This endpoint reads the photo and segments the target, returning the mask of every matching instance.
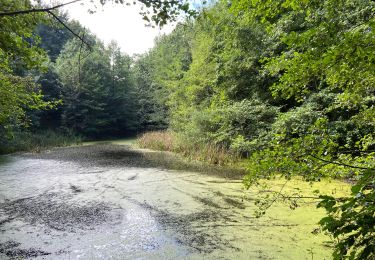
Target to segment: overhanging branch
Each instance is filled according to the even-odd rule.
[[[26,14],[42,12],[49,12],[51,11],[67,5],[82,1],[83,0],[73,0],[73,1],[66,3],[58,5],[52,7],[44,8],[34,8],[26,10],[21,10],[9,12],[4,12],[0,13],[0,17],[9,16],[23,15]]]
[[[315,156],[311,154],[309,155],[314,158],[323,162],[325,162],[329,164],[333,164],[346,167],[357,169],[368,170],[375,170],[375,168],[360,167],[360,166],[349,165],[344,163],[333,161],[326,160]]]
[[[51,11],[50,10],[46,11],[46,12],[52,16],[61,24],[70,32],[76,37],[81,40],[81,42],[85,43],[91,51],[91,47],[90,44],[89,44],[85,41],[83,37],[80,36],[71,29],[56,15]]]
[[[90,50],[91,50],[91,46],[85,41],[83,37],[80,36],[76,33],[67,25],[55,14],[52,11],[56,9],[60,8],[64,6],[83,1],[81,0],[74,0],[69,2],[50,7],[46,8],[34,8],[26,10],[21,10],[9,12],[4,12],[0,13],[0,17],[11,16],[23,15],[33,13],[42,13],[44,12],[49,14],[50,15],[60,23],[65,28],[76,37],[83,43],[87,45]]]

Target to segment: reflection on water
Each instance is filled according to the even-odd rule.
[[[287,205],[278,204],[272,207],[264,218],[255,219],[253,201],[256,195],[254,191],[244,192],[239,178],[242,172],[219,168],[212,168],[202,164],[190,164],[170,154],[131,149],[127,146],[102,143],[78,147],[55,149],[38,154],[26,154],[0,157],[0,258],[80,259],[199,259],[203,258],[214,259],[311,259],[311,249],[317,259],[329,258],[331,249],[323,245],[329,239],[322,234],[316,235],[310,234],[322,214],[312,204],[306,204],[291,213]],[[308,184],[291,182],[290,186],[297,185],[311,190]]]

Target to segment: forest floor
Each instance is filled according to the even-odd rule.
[[[198,163],[190,163],[170,153],[157,152],[133,148],[130,141],[85,143],[85,145],[51,149],[40,153],[20,153],[0,157],[0,259],[18,259],[22,258],[45,259],[250,259],[329,259],[332,250],[329,237],[317,231],[317,223],[325,212],[315,208],[316,200],[299,200],[299,207],[291,211],[289,202],[273,204],[264,216],[256,219],[254,201],[264,194],[265,190],[244,190],[241,179],[243,172],[239,170],[220,168]],[[287,182],[280,180],[268,181],[269,189],[278,190],[282,187],[291,194],[302,193],[306,196],[314,196],[314,190],[320,189],[332,193],[346,193],[350,187],[344,183],[333,181],[323,181],[314,185],[295,179]]]

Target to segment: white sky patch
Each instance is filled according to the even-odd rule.
[[[94,14],[89,14],[88,10],[91,6],[88,1],[84,1],[85,4],[76,3],[65,6],[63,10],[68,11],[70,19],[78,20],[85,28],[87,28],[95,34],[106,44],[107,44],[114,40],[118,43],[122,51],[130,55],[143,53],[153,47],[154,43],[154,38],[158,35],[171,32],[175,26],[174,24],[168,24],[161,29],[157,28],[147,27],[145,25],[146,23],[139,14],[140,4],[128,6],[119,4],[106,3],[103,7],[99,5]],[[56,4],[56,1],[43,1],[51,5]],[[64,3],[69,2],[68,0],[60,1]]]

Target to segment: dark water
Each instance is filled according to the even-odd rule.
[[[0,157],[0,259],[204,259],[312,259],[308,250],[314,249],[314,255],[321,259],[330,255],[330,250],[322,246],[323,237],[314,237],[309,233],[317,219],[309,218],[302,222],[298,215],[293,216],[285,207],[276,207],[270,215],[260,219],[254,218],[254,209],[251,194],[245,195],[239,178],[242,173],[221,169],[211,169],[201,165],[191,165],[167,154],[136,150],[128,146],[104,143],[85,146],[55,149],[38,154],[22,154]]]

